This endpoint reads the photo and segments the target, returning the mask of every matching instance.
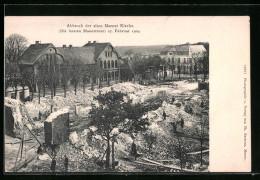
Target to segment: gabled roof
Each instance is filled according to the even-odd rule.
[[[57,49],[57,53],[63,55],[64,59],[70,62],[74,61],[75,62],[80,61],[84,64],[95,64],[95,60],[94,56],[95,48],[93,47],[59,47],[55,49]]]
[[[43,44],[32,44],[30,45],[19,59],[19,64],[34,64],[37,59],[37,58],[40,54],[44,52],[44,50],[45,50],[50,47],[54,47],[55,46],[51,43],[47,43]]]
[[[106,43],[88,43],[83,46],[84,47],[91,47],[95,49],[94,54],[94,59],[97,59],[104,50],[108,45],[112,45],[108,42]]]

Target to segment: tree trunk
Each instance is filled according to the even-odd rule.
[[[75,96],[77,92],[77,82],[75,82],[74,86]]]
[[[180,166],[182,171],[182,160],[183,162],[182,155],[182,150],[180,142],[178,135],[177,137],[178,143],[180,155]]]
[[[17,99],[17,86],[15,86],[15,99]]]
[[[107,148],[106,161],[106,169],[109,169],[110,155],[110,140],[111,139],[107,138]]]
[[[45,85],[43,85],[43,97],[45,97]]]
[[[34,92],[32,88],[32,93],[31,102],[33,100]]]
[[[201,158],[200,156],[201,160],[201,167],[203,164],[202,157],[203,159],[202,150],[202,146],[203,142],[201,141],[200,140],[201,148]]]
[[[54,96],[56,96],[56,83],[54,81],[54,87],[53,88],[54,92]]]
[[[51,99],[53,99],[53,83],[51,83]]]
[[[64,98],[66,98],[66,84],[64,87]]]
[[[115,170],[115,162],[114,149],[114,141],[112,141],[112,169]]]
[[[91,85],[91,90],[94,91],[94,84],[93,79]],[[108,80],[108,82],[109,82],[109,81]]]
[[[40,86],[38,86],[38,104],[40,104],[40,94],[41,90]]]
[[[182,171],[182,162],[183,164],[182,159],[182,153],[180,153],[180,166]]]

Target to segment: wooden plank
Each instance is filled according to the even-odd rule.
[[[193,155],[200,154],[201,152],[202,151],[199,151],[195,152],[188,153],[186,154]],[[208,150],[203,150],[202,153],[206,153],[209,152],[209,148]]]
[[[182,169],[176,166],[170,165],[165,165],[155,161],[145,158],[141,158],[142,160],[147,161],[151,163],[156,164],[160,166],[169,168],[178,170],[188,172],[198,172],[196,171],[191,170],[187,169],[182,168],[184,169]]]

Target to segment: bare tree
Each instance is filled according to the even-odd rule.
[[[27,44],[28,42],[26,38],[18,34],[11,34],[10,36],[5,39],[5,58],[10,62],[17,62],[18,60],[26,49],[27,48]]]
[[[40,105],[40,101],[41,91],[42,87],[43,87],[47,80],[46,76],[48,67],[47,68],[47,64],[40,64],[39,63],[38,68],[35,78],[35,81],[37,85],[38,89],[38,102]]]
[[[89,68],[85,65],[83,69],[82,75],[83,89],[83,93],[85,93],[85,89],[89,75]]]
[[[81,62],[79,61],[73,61],[73,62],[70,66],[70,74],[71,80],[74,84],[74,86],[75,96],[77,93],[77,87],[79,82],[82,75],[82,66],[83,66]]]
[[[201,59],[203,75],[204,75],[203,78],[204,82],[206,79],[207,75],[209,71],[209,59],[207,51],[204,51],[202,54],[202,58]]]
[[[200,150],[201,152],[200,157],[201,167],[203,164],[203,147],[204,143],[208,141],[209,139],[209,133],[208,135],[209,129],[209,125],[208,118],[206,116],[200,115],[196,117],[200,118],[199,119],[199,121],[194,133],[191,135],[194,137],[200,142]]]
[[[31,91],[31,101],[33,98],[34,92],[35,80],[35,76],[34,72],[33,67],[26,67],[28,68],[23,68],[25,69],[21,70],[21,75],[24,82],[25,80],[28,84]]]
[[[200,58],[198,53],[193,53],[192,56],[193,62],[194,60],[193,72],[195,76],[195,80],[198,81],[198,77],[200,62]]]
[[[182,66],[178,65],[178,72],[179,80],[181,80],[181,75],[180,77],[181,71],[181,67]]]
[[[69,68],[67,64],[62,64],[60,69],[61,75],[61,83],[64,90],[64,98],[66,98],[66,96],[67,84],[70,78],[70,73]]]
[[[8,63],[7,65],[6,63],[5,76],[5,82],[6,88],[9,87],[13,87],[13,88],[15,91],[15,99],[17,95],[17,88],[19,84],[21,79],[20,77],[19,66],[18,68],[17,63]]]

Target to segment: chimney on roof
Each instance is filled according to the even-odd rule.
[[[95,41],[93,41],[93,44],[97,42]]]
[[[72,48],[72,45],[69,45],[69,48]]]
[[[35,44],[39,44],[39,41],[35,41]]]
[[[91,44],[91,41],[88,41],[88,44]]]
[[[66,48],[66,45],[63,45],[63,48]]]

